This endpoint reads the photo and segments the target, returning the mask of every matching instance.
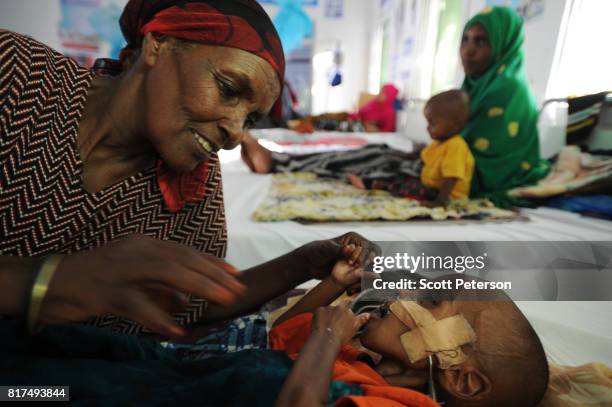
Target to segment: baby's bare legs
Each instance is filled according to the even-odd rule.
[[[350,184],[357,188],[362,189],[366,189],[366,187],[362,179],[356,175],[350,174],[346,176]]]

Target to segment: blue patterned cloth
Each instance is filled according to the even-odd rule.
[[[184,360],[202,360],[213,356],[217,356],[244,350],[257,349],[267,349],[267,312],[260,312],[253,314],[237,318],[225,324],[211,328],[209,332],[194,343],[190,344],[184,344],[166,343],[166,347],[175,351],[178,357]]]

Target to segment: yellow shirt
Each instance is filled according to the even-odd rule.
[[[456,135],[444,141],[434,141],[421,151],[421,158],[424,165],[421,174],[421,182],[428,187],[440,188],[442,184],[443,178],[456,178],[458,179],[450,194],[450,198],[457,199],[469,197],[471,181],[474,169],[474,158],[469,149],[468,145],[460,135]]]

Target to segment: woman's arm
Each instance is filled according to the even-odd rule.
[[[334,363],[340,350],[369,319],[369,314],[362,314],[355,316],[347,307],[326,307],[315,310],[312,325],[312,331],[281,390],[276,402],[277,407],[293,406],[300,407],[315,407],[324,406],[328,404],[329,387],[331,382]]]
[[[246,294],[242,297],[240,302],[230,306],[210,303],[200,322],[204,324],[228,319],[254,311],[270,300],[294,288],[300,284],[311,279],[311,271],[307,266],[306,262],[300,260],[299,249],[268,262],[244,271],[239,275],[238,280],[247,287]]]
[[[280,392],[276,402],[277,407],[293,406],[298,407],[315,407],[328,405],[328,393],[332,377],[333,365],[341,347],[339,340],[334,337],[333,332],[325,331],[313,331],[303,348]]]
[[[181,293],[187,293],[229,306],[245,293],[245,287],[236,280],[236,269],[219,259],[175,242],[155,239],[139,235],[132,235],[91,251],[74,253],[63,257],[51,279],[36,322],[42,324],[56,324],[86,320],[95,316],[114,314],[129,318],[166,337],[184,336],[184,329],[178,326],[170,314],[174,309],[170,310],[163,305],[176,305]],[[0,314],[17,316],[25,314],[31,288],[42,259],[1,256],[0,261]]]
[[[361,265],[381,250],[360,235],[353,233],[348,233],[337,238],[312,242],[278,258],[245,271],[239,276],[239,281],[247,287],[247,293],[242,297],[240,302],[229,306],[210,304],[201,322],[208,323],[233,318],[256,310],[268,301],[294,288],[298,285],[311,279],[323,279],[329,275],[339,259],[347,259],[351,267]]]
[[[32,284],[35,271],[37,267],[40,263],[40,259],[32,258],[25,258],[9,256],[0,256],[0,315],[16,316],[24,314],[30,288]]]

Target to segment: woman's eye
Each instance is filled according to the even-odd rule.
[[[218,80],[218,85],[221,92],[224,98],[231,99],[239,96],[240,95],[240,91],[232,86],[232,85],[222,80]]]

